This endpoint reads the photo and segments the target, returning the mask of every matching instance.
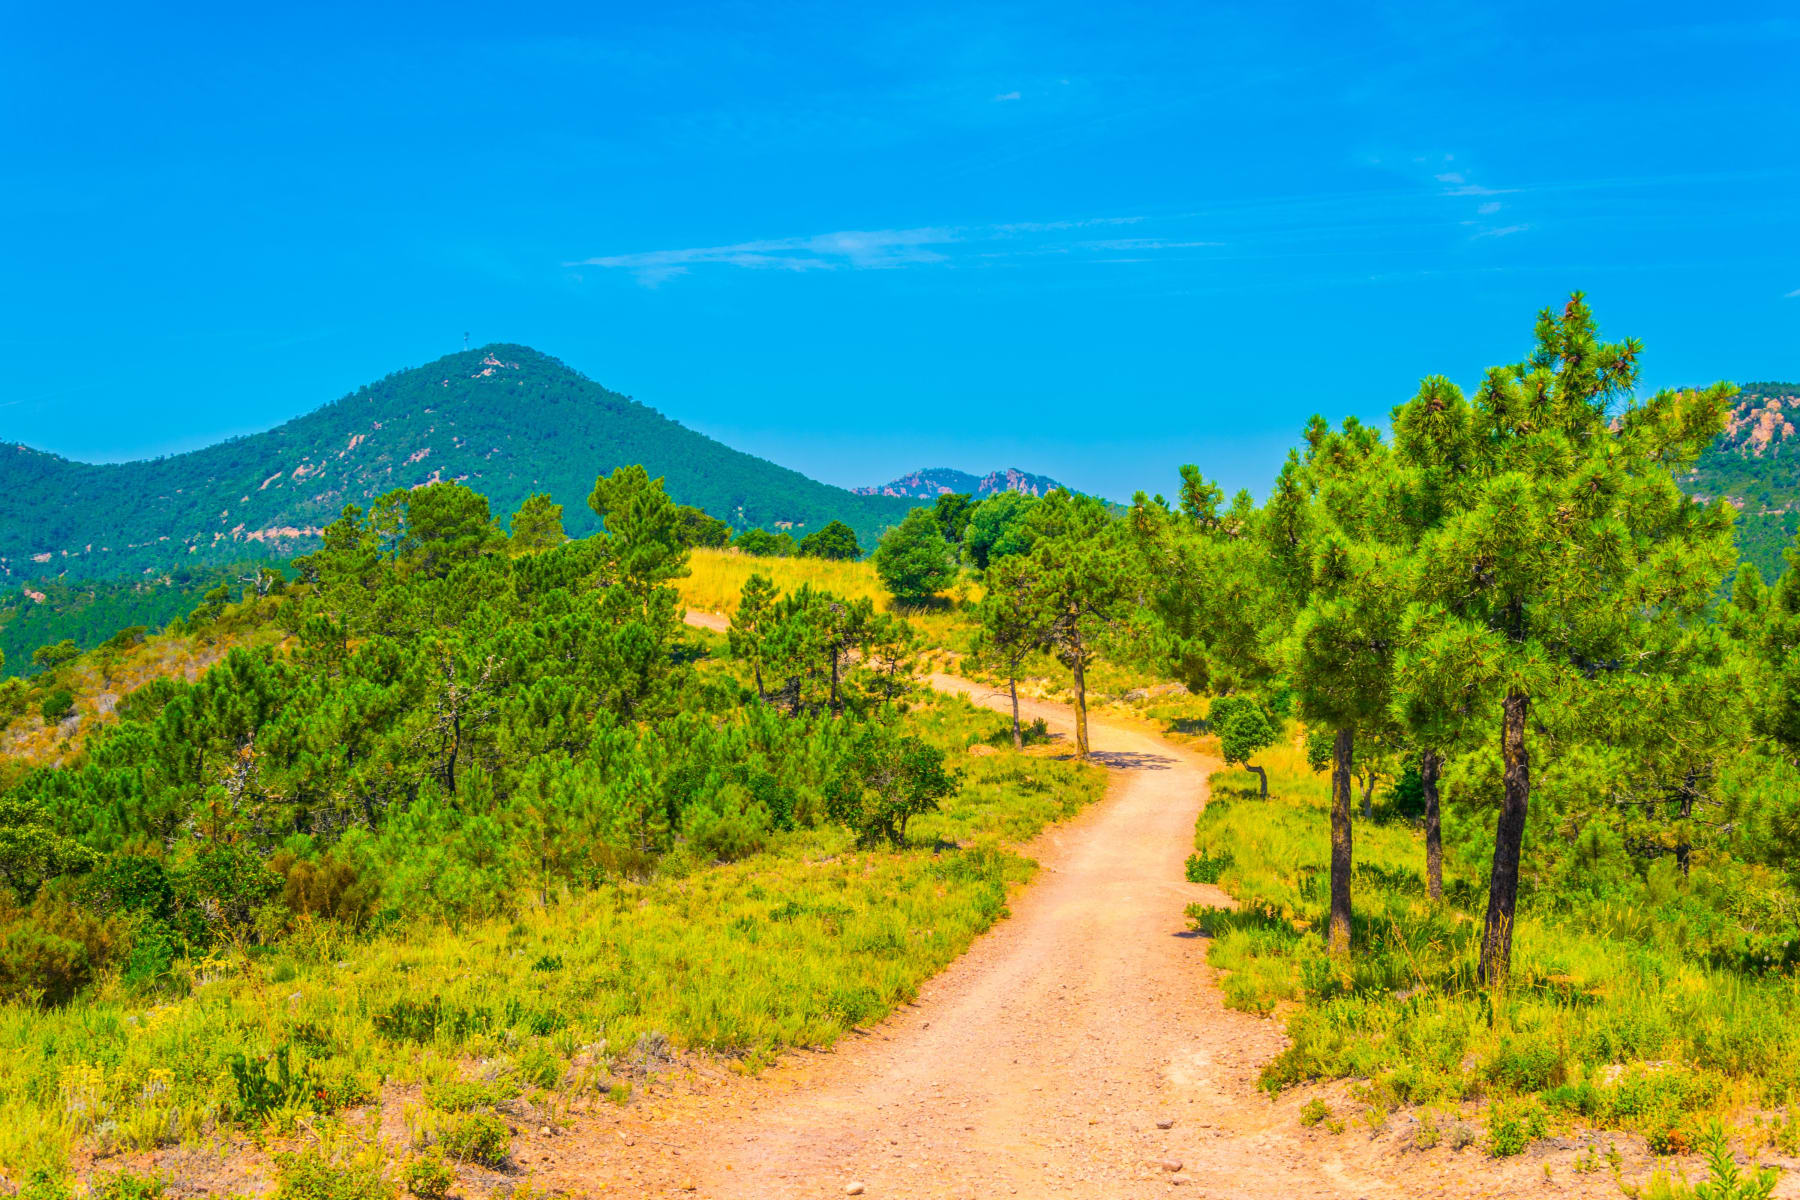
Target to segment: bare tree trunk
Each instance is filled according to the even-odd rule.
[[[1085,700],[1085,671],[1078,643],[1077,650],[1072,662],[1075,687],[1075,703],[1077,758],[1087,760],[1089,753],[1089,741],[1087,715]]]
[[[1336,732],[1333,753],[1332,780],[1330,910],[1328,944],[1331,956],[1343,969],[1348,967],[1351,949],[1352,883],[1352,824],[1351,774],[1354,741],[1352,729],[1342,728]]]
[[[1245,763],[1246,769],[1256,774],[1259,779],[1259,797],[1266,799],[1269,793],[1266,772],[1264,768],[1256,765]]]
[[[1443,899],[1441,824],[1438,783],[1442,759],[1436,750],[1427,749],[1422,755],[1420,772],[1425,810],[1424,816],[1426,851],[1426,882],[1428,897],[1435,902]]]
[[[1509,689],[1504,702],[1503,734],[1504,792],[1498,824],[1490,878],[1489,898],[1481,951],[1480,972],[1482,980],[1492,986],[1504,983],[1509,973],[1511,945],[1515,917],[1522,848],[1530,792],[1528,752],[1525,737],[1529,697],[1515,689]]]
[[[1017,692],[1015,666],[1014,670],[1009,671],[1009,691],[1011,699],[1012,717],[1012,737],[1015,751],[1022,751],[1023,745],[1019,713],[1019,704]]]
[[[1691,865],[1691,846],[1688,829],[1686,823],[1692,818],[1696,789],[1696,772],[1690,768],[1686,773],[1680,794],[1679,818],[1683,824],[1679,833],[1675,851],[1678,865],[1684,879],[1689,876]]]

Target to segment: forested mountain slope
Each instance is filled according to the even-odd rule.
[[[1783,570],[1782,551],[1800,530],[1800,436],[1795,432],[1800,421],[1800,383],[1759,382],[1742,385],[1725,432],[1679,482],[1685,491],[1704,498],[1724,496],[1739,509],[1738,543],[1742,557],[1756,564],[1766,579],[1772,580]]]
[[[170,567],[289,556],[314,548],[318,532],[348,503],[364,504],[389,489],[460,479],[486,494],[503,517],[530,493],[548,491],[562,504],[569,533],[580,537],[598,524],[584,503],[597,475],[635,462],[666,478],[669,494],[735,526],[792,527],[796,536],[839,518],[869,545],[912,505],[905,497],[855,495],[719,443],[584,377],[553,358],[518,345],[492,345],[402,371],[274,429],[157,461],[99,465],[80,463],[18,445],[0,447],[0,578],[118,578]]]

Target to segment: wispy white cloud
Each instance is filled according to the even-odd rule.
[[[1017,101],[1021,100],[1021,92],[1015,90],[1010,92],[999,94],[993,97],[994,102],[1004,102]]]
[[[1497,201],[1488,201],[1478,206],[1477,211],[1478,215],[1491,215],[1500,211],[1504,205]]]
[[[1800,288],[1797,288],[1784,294],[1784,299],[1793,299],[1800,298]]]
[[[1075,231],[1133,225],[1146,218],[1128,216],[1050,221],[1034,221],[963,227],[933,226],[898,229],[833,232],[808,236],[756,240],[724,245],[604,255],[566,262],[566,268],[591,267],[632,272],[641,283],[653,287],[706,266],[788,271],[889,269],[949,262],[957,252],[984,259],[1085,250],[1166,250],[1215,245],[1219,243],[1148,238],[1074,242],[1054,235]]]
[[[1435,177],[1438,182],[1449,184],[1464,184],[1466,181],[1464,175],[1459,172],[1444,172],[1436,175]]]
[[[1449,188],[1443,194],[1447,196],[1458,197],[1482,197],[1511,194],[1518,189],[1497,189],[1471,184],[1464,184]]]
[[[879,269],[944,261],[944,255],[938,248],[957,239],[957,230],[935,226],[906,229],[834,232],[804,237],[758,240],[727,245],[600,256],[569,262],[565,266],[631,270],[643,283],[652,286],[687,273],[696,266],[717,264],[750,269],[801,271],[842,268]]]
[[[1476,239],[1505,237],[1528,231],[1532,228],[1529,224],[1515,224],[1502,227],[1483,230],[1471,236]]]

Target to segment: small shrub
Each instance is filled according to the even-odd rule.
[[[397,1191],[395,1183],[388,1178],[378,1156],[367,1154],[346,1160],[330,1157],[316,1148],[276,1156],[277,1182],[273,1200],[393,1200]]]
[[[1546,1117],[1542,1106],[1530,1099],[1508,1103],[1496,1102],[1490,1105],[1488,1120],[1488,1149],[1493,1158],[1507,1157],[1519,1154],[1534,1141],[1544,1136],[1546,1129]]]
[[[1302,1108],[1299,1116],[1300,1124],[1305,1127],[1313,1127],[1318,1125],[1331,1115],[1329,1107],[1320,1099],[1316,1097],[1309,1100]]]
[[[66,1178],[62,1175],[45,1168],[38,1168],[31,1173],[24,1184],[16,1193],[16,1200],[72,1200],[73,1193]]]
[[[449,1113],[458,1113],[492,1108],[517,1096],[518,1088],[511,1081],[457,1080],[443,1083],[427,1083],[423,1089],[424,1099],[430,1107]]]
[[[1752,1174],[1745,1174],[1736,1163],[1729,1134],[1723,1122],[1715,1118],[1700,1138],[1708,1169],[1708,1179],[1694,1186],[1683,1177],[1657,1171],[1645,1186],[1636,1188],[1621,1184],[1622,1190],[1635,1200],[1768,1200],[1780,1178],[1779,1169],[1767,1166]]]
[[[1421,1114],[1412,1139],[1414,1148],[1422,1151],[1430,1149],[1438,1145],[1441,1139],[1441,1133],[1434,1114],[1428,1111]]]
[[[140,1175],[127,1170],[121,1170],[115,1173],[97,1177],[90,1182],[89,1200],[161,1200],[167,1187],[168,1179],[159,1173]]]
[[[406,1190],[420,1200],[443,1200],[453,1182],[453,1171],[444,1161],[441,1152],[434,1151],[414,1158],[406,1165],[404,1176]]]
[[[506,1122],[490,1113],[469,1112],[453,1118],[440,1129],[438,1138],[445,1154],[454,1159],[492,1167],[503,1167],[510,1158],[511,1131]]]
[[[14,923],[0,925],[0,1000],[34,1002],[50,1007],[66,1004],[101,970],[116,959],[123,948],[123,931],[117,922],[41,897],[38,904]]]
[[[1800,1156],[1800,1109],[1790,1109],[1784,1122],[1771,1129],[1771,1143],[1786,1156]]]
[[[539,1043],[522,1055],[519,1062],[519,1074],[526,1082],[539,1088],[550,1089],[560,1084],[567,1071],[566,1063],[545,1045]]]
[[[1216,855],[1205,850],[1189,856],[1186,862],[1186,878],[1189,883],[1217,884],[1225,869],[1231,866],[1233,861],[1229,850]]]
[[[67,687],[60,687],[51,691],[41,703],[40,713],[46,726],[54,726],[74,713],[74,696]]]
[[[1474,1144],[1478,1139],[1478,1132],[1475,1127],[1458,1119],[1450,1127],[1448,1131],[1449,1144],[1453,1150],[1460,1151]]]
[[[1030,746],[1046,744],[1052,740],[1046,719],[1040,718],[1020,723],[1020,739],[1023,746]],[[1012,729],[1010,719],[986,735],[982,740],[986,744],[997,747],[1008,748],[1012,746]]]

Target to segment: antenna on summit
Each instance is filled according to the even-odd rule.
[[[466,330],[463,336],[464,350],[467,351],[469,344],[469,334]]]

